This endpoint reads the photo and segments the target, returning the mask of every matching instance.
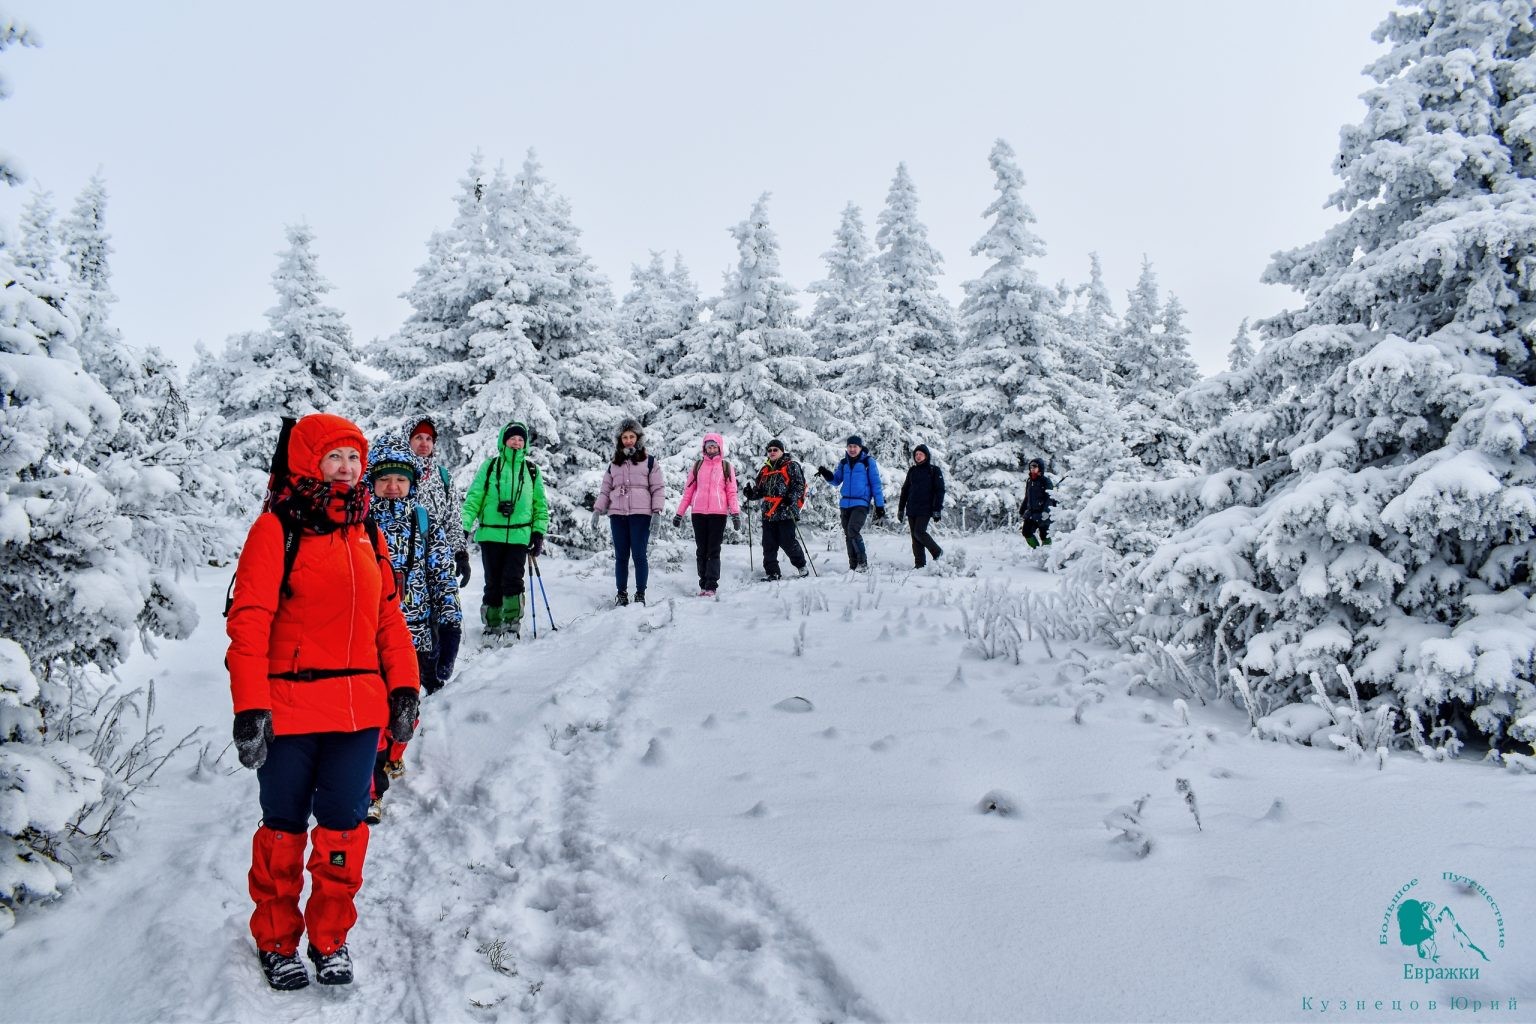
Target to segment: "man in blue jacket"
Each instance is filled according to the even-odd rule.
[[[846,455],[838,463],[835,471],[820,466],[817,471],[824,480],[841,487],[840,514],[851,570],[867,572],[868,566],[862,530],[872,507],[877,520],[885,518],[885,500],[878,468],[874,459],[864,448],[860,435],[852,435],[847,438]]]

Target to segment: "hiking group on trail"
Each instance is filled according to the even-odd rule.
[[[422,415],[369,441],[357,425],[337,415],[318,413],[284,421],[271,466],[266,500],[243,545],[226,610],[234,741],[241,765],[256,770],[262,819],[253,838],[248,887],[254,907],[249,924],[265,979],[276,991],[304,988],[311,979],[298,951],[301,939],[321,985],[349,984],[354,972],[346,937],[355,922],[371,826],[383,822],[385,792],[406,771],[406,748],[418,728],[422,693],[430,696],[451,680],[463,634],[462,590],[473,578],[468,541],[477,543],[481,557],[483,638],[491,643],[517,639],[531,602],[530,569],[549,611],[539,564],[551,518],[542,472],[527,456],[533,436],[524,421],[508,422],[460,500],[449,469],[439,463],[439,421]],[[761,530],[763,580],[781,580],[781,552],[800,577],[814,572],[798,527],[808,493],[806,474],[781,439],[771,439],[756,473],[739,481],[721,433],[705,433],[687,474],[671,525],[693,524],[699,596],[717,596],[725,530]],[[625,419],[618,428],[597,494],[586,495],[593,529],[607,515],[615,556],[616,606],[630,604],[629,575],[633,567],[635,603],[646,604],[652,523],[666,514],[666,479],[637,419]],[[886,500],[878,463],[859,435],[851,435],[835,468],[817,467],[816,474],[835,488],[850,571],[868,572],[865,522],[885,518]],[[897,515],[910,529],[915,568],[944,554],[928,529],[943,515],[945,479],[926,445],[917,445],[901,488]],[[1048,545],[1052,487],[1040,459],[1033,459],[1021,509],[1025,542]],[[760,502],[760,514],[743,516],[741,501]],[[306,870],[310,894],[301,908]]]

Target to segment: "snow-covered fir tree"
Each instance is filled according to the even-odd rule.
[[[1074,344],[1066,352],[1070,368],[1081,380],[1103,384],[1112,383],[1114,371],[1113,364],[1115,340],[1120,328],[1109,291],[1104,281],[1101,261],[1098,253],[1090,253],[1090,279],[1070,292],[1071,305],[1064,318],[1063,329]]]
[[[959,348],[959,329],[954,309],[937,284],[943,257],[928,241],[926,225],[917,217],[918,195],[905,163],[899,164],[889,188],[885,205],[876,221],[877,270],[890,292],[890,319],[893,329],[892,344],[901,350],[912,353],[928,374],[926,388],[931,397],[944,392],[950,365]]]
[[[679,336],[697,324],[701,305],[698,290],[679,254],[675,258],[673,269],[669,272],[662,254],[652,250],[648,264],[632,266],[631,288],[622,301],[615,318],[615,328],[619,344],[639,358],[642,370],[648,380],[655,381],[668,375],[677,354]]]
[[[946,449],[942,418],[930,394],[931,370],[920,362],[915,351],[903,342],[912,339],[911,331],[896,325],[894,297],[875,263],[858,207],[850,203],[843,213],[832,248],[823,254],[828,275],[808,287],[818,296],[811,315],[810,332],[818,357],[825,367],[824,387],[838,402],[838,415],[849,432],[858,433],[880,462],[892,467],[904,464],[915,445],[926,442],[935,455],[942,457]]]
[[[673,458],[678,467],[690,463],[698,440],[708,430],[726,433],[732,453],[759,453],[768,439],[778,436],[804,459],[817,459],[834,431],[830,398],[819,388],[820,370],[809,340],[798,319],[793,291],[780,272],[778,241],[767,220],[767,193],[755,203],[748,218],[731,229],[738,251],[738,264],[725,274],[722,292],[709,302],[709,317],[682,335],[674,374],[660,385],[655,423],[660,435],[682,447],[682,454]]]
[[[30,273],[34,281],[48,281],[54,278],[59,254],[58,219],[51,192],[36,188],[21,212],[20,225],[20,237],[15,250],[15,260],[19,269]]]
[[[300,225],[287,228],[288,247],[279,254],[279,263],[271,278],[278,302],[266,312],[268,329],[231,335],[218,356],[200,346],[189,385],[200,405],[218,414],[225,423],[227,449],[235,452],[248,477],[264,477],[282,417],[322,411],[354,416],[359,383],[351,334],[340,311],[322,302],[331,287],[319,271],[312,230]]]
[[[1021,195],[1025,182],[1010,144],[998,139],[989,157],[998,195],[983,214],[993,219],[990,228],[972,248],[973,255],[985,255],[991,262],[980,278],[964,282],[966,297],[960,308],[965,346],[950,376],[943,401],[957,485],[970,508],[986,519],[1001,520],[1016,504],[1023,493],[1029,459],[1039,457],[1051,466],[1079,447],[1080,434],[1068,411],[1078,405],[1058,354],[1060,326],[1058,292],[1041,282],[1031,263],[1045,253],[1044,242],[1032,231],[1035,217]]]
[[[1238,371],[1246,369],[1253,361],[1255,354],[1255,350],[1250,334],[1248,317],[1241,321],[1237,332],[1229,345],[1228,356],[1228,366],[1231,371]]]
[[[1232,413],[1199,440],[1206,475],[1151,490],[1185,525],[1141,571],[1153,637],[1188,645],[1220,681],[1230,665],[1245,671],[1262,707],[1305,698],[1313,672],[1330,692],[1344,697],[1338,666],[1350,671],[1368,708],[1387,707],[1406,742],[1433,745],[1479,737],[1500,746],[1536,737],[1536,614],[1530,570],[1536,550],[1536,364],[1530,356],[1536,313],[1527,275],[1536,262],[1536,79],[1527,72],[1536,44],[1529,4],[1420,0],[1389,16],[1376,33],[1392,50],[1373,64],[1364,120],[1343,130],[1336,168],[1343,184],[1329,201],[1345,214],[1320,240],[1275,257],[1265,280],[1296,287],[1305,303],[1264,323],[1265,344],[1248,367],[1230,374],[1232,392],[1265,400]]]
[[[113,473],[131,464],[133,455],[114,452],[103,441],[120,436],[122,412],[102,384],[87,372],[75,347],[82,321],[70,298],[74,287],[32,265],[18,267],[12,233],[0,228],[0,314],[0,438],[0,585],[7,599],[0,603],[0,934],[14,924],[14,907],[56,898],[70,886],[73,864],[113,851],[109,820],[125,789],[118,746],[93,715],[104,693],[103,676],[121,663],[137,636],[149,631],[185,635],[169,621],[154,567],[140,550],[133,517],[119,492],[125,482]],[[0,49],[33,35],[13,19],[0,19]],[[20,174],[11,162],[0,177],[14,185]]]
[[[1172,403],[1179,393],[1198,379],[1198,371],[1189,352],[1187,331],[1183,325],[1183,307],[1173,295],[1163,302],[1151,262],[1145,259],[1136,286],[1130,291],[1121,329],[1113,343],[1114,381],[1131,451],[1142,461],[1149,475],[1174,475],[1182,472],[1192,440],[1191,432],[1175,418]]]

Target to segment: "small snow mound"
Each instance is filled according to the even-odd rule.
[[[792,696],[774,704],[773,707],[778,710],[794,713],[806,713],[814,710],[814,705],[808,699],[798,696]]]
[[[700,727],[706,729],[715,729],[719,727],[719,723],[715,714],[711,713],[700,723]]]
[[[869,745],[869,750],[877,752],[882,752],[887,750],[896,744],[896,736],[888,734],[880,739],[875,741]]]
[[[641,763],[650,766],[660,766],[666,763],[666,756],[659,738],[652,738],[645,753],[641,759]]]
[[[759,801],[741,815],[742,817],[751,818],[765,818],[771,816],[771,811],[764,801]]]
[[[1275,798],[1269,808],[1260,820],[1277,822],[1285,820],[1288,815],[1283,799]]]
[[[1323,708],[1311,703],[1294,703],[1285,706],[1257,720],[1256,727],[1261,738],[1295,744],[1307,744],[1318,731],[1333,725],[1332,719]]]
[[[977,810],[983,814],[995,813],[1000,817],[1017,817],[1020,813],[1020,803],[1014,795],[1004,790],[991,790],[982,796],[977,805]]]
[[[829,726],[817,734],[827,739],[834,739],[838,738],[840,734],[837,728],[833,726]]]

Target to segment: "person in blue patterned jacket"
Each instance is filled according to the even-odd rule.
[[[444,526],[415,495],[422,465],[405,437],[400,433],[387,433],[372,441],[369,452],[369,479],[373,493],[369,515],[385,538],[401,595],[401,607],[416,648],[423,693],[435,693],[451,677],[462,634],[462,615],[454,547]],[[374,798],[368,817],[373,824],[382,816],[382,799],[391,779],[402,776],[405,744],[395,742],[386,729],[381,738],[374,779]],[[459,526],[450,519],[448,530]]]

